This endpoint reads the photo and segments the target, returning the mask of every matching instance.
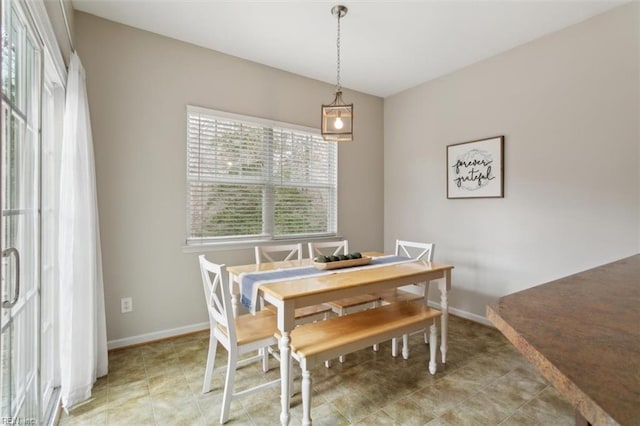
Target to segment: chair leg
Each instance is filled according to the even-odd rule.
[[[425,329],[423,334],[424,336],[424,340],[425,344],[429,344],[429,334],[426,328]]]
[[[260,350],[262,357],[262,371],[265,373],[269,371],[269,363],[268,358],[269,352],[267,347],[265,347],[260,349]]]
[[[220,423],[223,424],[228,420],[230,406],[233,395],[233,391],[236,368],[237,360],[237,354],[235,350],[230,350],[228,353],[228,363],[224,389],[221,413],[220,419]]]
[[[398,339],[396,338],[392,338],[392,346],[391,348],[393,357],[397,357],[398,351]]]
[[[311,376],[309,371],[305,367],[302,370],[302,381],[301,386],[302,394],[303,416],[302,424],[306,426],[312,425],[310,413],[311,405]]]
[[[408,334],[404,334],[402,337],[403,341],[403,346],[402,353],[403,357],[405,360],[409,358],[409,336]]]
[[[210,339],[207,360],[205,372],[202,392],[205,393],[209,392],[211,389],[211,383],[212,375],[214,368],[217,346],[217,340],[213,333],[210,333]]]

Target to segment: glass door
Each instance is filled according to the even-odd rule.
[[[1,214],[0,240],[1,246],[0,327],[0,415],[3,423],[22,424],[35,424],[39,422],[40,303],[39,299],[40,277],[40,118],[42,59],[42,50],[30,22],[20,6],[20,2],[2,0],[2,88],[1,119]]]

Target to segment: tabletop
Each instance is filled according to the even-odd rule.
[[[286,261],[268,262],[257,264],[251,264],[227,266],[227,271],[236,276],[245,273],[260,272],[272,270],[308,266],[312,265],[312,259],[306,258],[301,260],[292,260]],[[369,252],[362,252],[362,256],[371,256],[369,257],[383,256],[384,254],[380,252],[371,251]]]
[[[378,283],[382,286],[389,287],[396,287],[429,279],[429,275],[441,274],[454,267],[451,266],[416,260],[390,265],[384,265],[369,269],[361,269],[311,277],[268,284],[261,287],[263,293],[276,299],[285,300],[310,296],[339,291],[348,297],[349,290],[353,290],[355,295],[360,287],[366,284],[369,292],[377,289],[370,289]]]

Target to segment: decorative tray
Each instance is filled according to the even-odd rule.
[[[369,264],[371,261],[371,257],[367,256],[363,256],[363,257],[355,259],[344,260],[325,262],[313,262],[314,267],[320,270],[327,270],[358,266]]]

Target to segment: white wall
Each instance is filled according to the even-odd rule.
[[[638,3],[632,3],[438,79],[385,99],[385,187],[385,248],[390,251],[396,238],[435,242],[435,261],[454,265],[452,292],[449,301],[454,310],[479,320],[485,316],[485,305],[504,295],[638,252],[640,111]],[[446,199],[446,145],[504,134],[505,138],[505,197],[501,199]]]
[[[115,344],[132,343],[141,335],[146,339],[163,330],[185,327],[208,321],[197,263],[197,253],[184,253],[186,178],[185,166],[186,108],[188,104],[319,128],[320,105],[333,99],[334,86],[288,73],[77,12],[75,16],[76,47],[86,70],[95,149],[104,274],[108,340]],[[357,118],[354,129],[356,140],[339,146],[339,209],[338,220],[339,232],[348,239],[353,250],[382,250],[383,243],[383,99],[346,90],[343,98],[354,102]],[[254,257],[250,250],[208,252],[209,259],[230,265],[251,263]],[[133,297],[134,312],[120,314],[120,297]]]

